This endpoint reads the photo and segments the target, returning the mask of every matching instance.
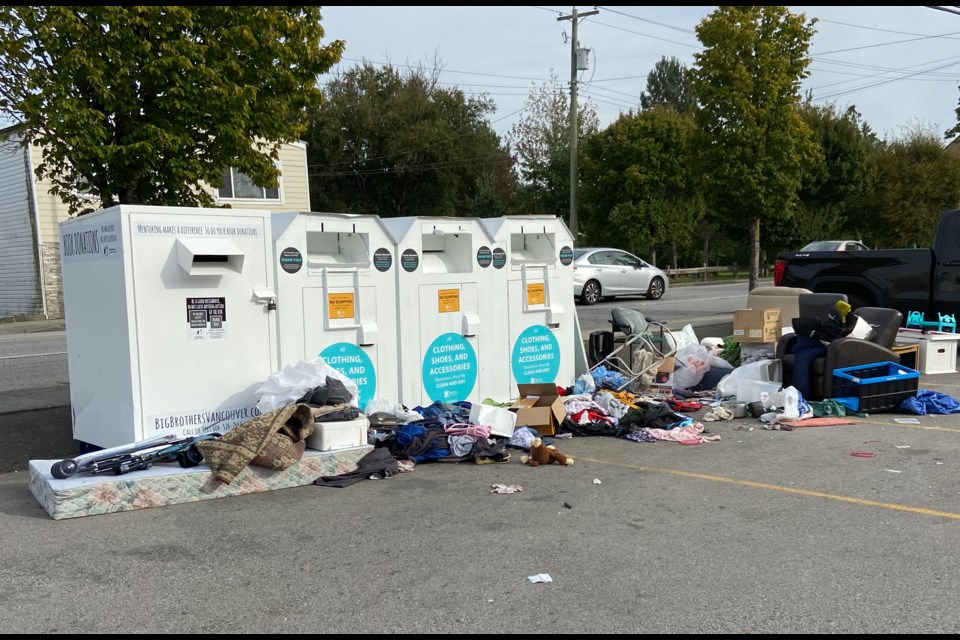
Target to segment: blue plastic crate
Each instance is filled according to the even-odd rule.
[[[833,370],[833,379],[832,398],[851,410],[860,412],[879,411],[898,408],[904,399],[916,396],[918,389],[920,375],[917,371],[893,362],[881,362],[835,369]]]

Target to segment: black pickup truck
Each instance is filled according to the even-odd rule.
[[[802,287],[817,293],[822,292],[845,293],[853,307],[868,306],[888,307],[900,310],[905,322],[910,311],[923,312],[926,320],[937,320],[940,314],[960,314],[960,209],[942,213],[936,231],[933,248],[882,250],[873,251],[787,252],[778,254],[774,269],[774,283],[779,286]]]

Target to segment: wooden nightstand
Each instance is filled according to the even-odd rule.
[[[896,344],[890,349],[895,353],[900,354],[900,364],[911,369],[917,370],[919,354],[919,345],[915,343],[913,344]]]

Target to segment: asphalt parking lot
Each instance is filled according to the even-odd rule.
[[[751,418],[705,424],[721,440],[690,447],[668,442],[640,443],[597,436],[556,441],[559,449],[576,460],[572,467],[527,467],[515,455],[504,465],[424,463],[408,474],[340,489],[308,486],[237,497],[59,521],[51,520],[29,492],[24,468],[0,474],[0,529],[4,537],[0,623],[11,633],[207,632],[220,633],[541,633],[545,632],[606,633],[952,633],[960,627],[957,607],[960,529],[960,414],[916,416],[919,424],[896,424],[903,414],[877,413],[848,425],[769,432]],[[960,374],[922,376],[921,387],[960,398]],[[69,416],[32,412],[54,433]],[[490,494],[492,483],[521,484],[522,493]],[[551,583],[532,584],[527,576],[549,574]]]

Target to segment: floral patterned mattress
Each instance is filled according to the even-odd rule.
[[[176,463],[155,464],[150,469],[132,472],[118,476],[110,475],[92,476],[83,474],[63,480],[54,479],[49,470],[59,460],[33,460],[29,462],[30,491],[53,519],[62,519],[170,505],[224,497],[236,496],[312,484],[318,477],[339,475],[356,470],[358,461],[373,448],[371,446],[325,452],[307,449],[299,463],[283,471],[276,471],[248,465],[231,484],[217,482],[206,464],[191,468],[182,468]]]

